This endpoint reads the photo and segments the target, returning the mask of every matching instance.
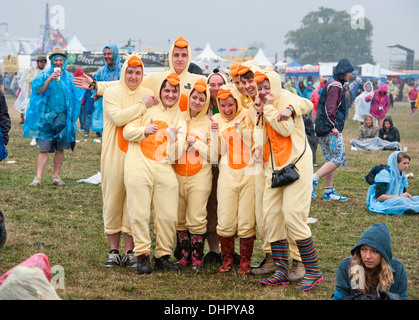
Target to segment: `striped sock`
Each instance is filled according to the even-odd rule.
[[[289,261],[288,254],[288,242],[285,238],[285,240],[280,240],[271,244],[272,255],[274,260],[275,267],[275,273],[271,277],[263,279],[259,282],[263,284],[275,286],[276,285],[289,285],[288,272],[288,265]]]
[[[318,267],[318,264],[316,252],[314,248],[314,244],[311,237],[305,240],[296,241],[302,261],[306,270],[306,274],[296,287],[297,290],[307,291],[313,288],[315,284],[319,283],[323,281],[323,277]]]

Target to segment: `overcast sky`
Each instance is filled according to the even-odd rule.
[[[128,1],[108,0],[0,0],[0,23],[7,23],[10,36],[34,38],[40,36],[40,26],[44,24],[46,2],[49,6],[62,5],[65,15],[64,28],[61,32],[69,41],[75,34],[88,50],[102,50],[103,46],[110,43],[116,43],[122,47],[130,37],[137,48],[140,38],[142,50],[148,45],[157,50],[168,50],[169,39],[172,43],[179,35],[183,35],[189,42],[192,48],[204,48],[208,42],[216,53],[219,48],[249,47],[254,42],[263,43],[265,53],[268,57],[277,54],[279,59],[283,60],[285,34],[300,27],[302,18],[311,11],[316,11],[322,6],[350,13],[353,6],[362,5],[366,16],[374,26],[372,47],[374,60],[387,68],[390,60],[390,49],[386,46],[399,44],[415,51],[415,58],[419,59],[419,41],[417,35],[419,31],[419,0],[409,0],[386,1],[380,0],[349,0],[345,1],[329,0],[287,0],[194,0],[132,0]]]

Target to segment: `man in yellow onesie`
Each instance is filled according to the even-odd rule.
[[[180,78],[173,72],[167,76],[162,83],[159,97],[160,103],[147,109],[141,117],[129,123],[123,129],[123,138],[129,141],[125,164],[124,180],[127,193],[127,203],[134,243],[134,255],[138,258],[137,269],[138,274],[151,274],[150,260],[149,256],[151,247],[149,224],[151,203],[153,207],[153,213],[156,236],[155,261],[154,270],[180,270],[180,266],[169,261],[176,234],[178,203],[178,183],[172,164],[179,158],[182,153],[186,139],[186,124],[178,105],[180,90]]]
[[[149,107],[153,102],[153,92],[141,86],[144,70],[142,62],[139,57],[133,55],[126,60],[121,71],[121,76],[119,82],[104,93],[103,106],[104,112],[103,119],[104,123],[101,159],[101,170],[104,226],[111,248],[105,266],[110,267],[121,264],[135,267],[136,263],[133,252],[133,243],[130,224],[126,204],[126,195],[123,178],[125,157],[127,149],[127,143],[122,136],[122,130],[126,124],[139,116],[146,108],[145,103]],[[120,233],[123,232],[125,239],[125,254],[121,260],[119,253]]]
[[[183,154],[176,162],[174,166],[179,185],[179,200],[177,236],[182,253],[182,257],[177,263],[183,266],[191,264],[193,269],[200,270],[203,265],[203,256],[206,233],[207,233],[207,203],[212,187],[212,163],[217,162],[218,158],[218,154],[216,150],[210,148],[210,143],[212,131],[210,130],[211,122],[207,116],[207,112],[209,107],[210,95],[207,85],[204,79],[199,79],[194,85],[189,100],[189,106],[187,111],[183,112],[188,127],[187,140]],[[218,139],[218,135],[214,133],[212,139]]]
[[[240,239],[240,265],[239,274],[248,274],[250,270],[250,264],[256,232],[254,206],[254,178],[253,174],[254,164],[251,156],[253,144],[253,125],[248,117],[248,110],[241,107],[240,95],[233,84],[228,84],[220,88],[218,95],[218,108],[220,112],[212,117],[211,130],[218,131],[219,139],[211,139],[211,147],[216,149],[221,156],[219,167],[220,172],[218,182],[217,198],[218,202],[218,222],[217,231],[221,245],[223,265],[216,271],[222,273],[230,271],[233,263],[234,241],[236,234]]]
[[[263,199],[263,212],[268,240],[271,244],[272,253],[276,267],[275,272],[271,277],[261,280],[262,284],[275,286],[289,284],[288,271],[288,247],[287,232],[292,240],[296,242],[306,272],[303,278],[296,286],[297,290],[306,291],[311,289],[317,284],[323,281],[323,277],[318,267],[318,262],[310,229],[307,224],[311,201],[311,194],[312,158],[311,149],[307,147],[304,125],[302,115],[310,111],[310,103],[300,104],[296,96],[283,95],[279,77],[274,71],[267,71],[263,73],[256,73],[256,78],[260,83],[260,101],[254,105],[258,112],[263,112],[265,120],[257,126],[263,128],[272,150],[272,165],[265,168],[265,187]],[[283,187],[271,188],[273,170],[279,170],[291,163],[295,163],[299,159],[296,165],[300,178],[292,183]],[[294,115],[288,118],[281,112],[287,109]],[[265,143],[255,142],[260,145]]]

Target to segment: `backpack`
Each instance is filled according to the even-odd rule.
[[[375,176],[382,170],[390,167],[388,166],[383,164],[379,164],[379,165],[374,166],[370,171],[365,177],[366,181],[369,185],[373,185],[374,183]]]

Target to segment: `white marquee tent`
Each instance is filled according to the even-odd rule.
[[[217,68],[223,70],[227,70],[230,65],[231,65],[232,61],[223,58],[215,54],[213,50],[211,48],[209,44],[206,44],[205,48],[204,49],[199,55],[192,59],[192,62],[196,64],[206,73],[210,73],[213,69]]]
[[[70,41],[65,49],[67,50],[65,51],[87,51],[86,49],[79,40],[77,36],[75,34],[72,39]]]
[[[263,48],[260,48],[257,53],[252,60],[253,60],[257,61],[259,66],[272,66],[272,64],[266,56],[262,49]]]

